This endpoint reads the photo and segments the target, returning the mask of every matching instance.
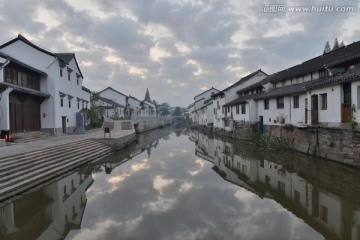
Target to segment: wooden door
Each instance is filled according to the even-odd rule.
[[[305,122],[307,125],[308,121],[308,98],[305,98]]]
[[[318,122],[318,95],[312,95],[311,98],[312,105],[311,116],[311,123],[314,124],[318,124],[319,120]]]
[[[341,119],[342,123],[348,123],[350,119],[351,115],[351,85],[349,84],[344,84],[343,87],[343,102],[341,108]]]
[[[66,133],[66,116],[62,116],[62,133]]]

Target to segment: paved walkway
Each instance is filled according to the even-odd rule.
[[[89,131],[84,134],[67,134],[58,136],[54,136],[50,138],[24,143],[12,143],[7,146],[0,147],[0,159],[3,158],[19,154],[30,152],[37,150],[40,150],[59,145],[68,143],[75,142],[86,139],[95,139],[99,138],[104,139],[104,134],[102,129],[93,130]],[[113,131],[111,134],[111,138],[120,138],[125,136],[129,134],[134,131],[128,130],[130,131]],[[106,134],[106,138],[109,138],[109,134]]]

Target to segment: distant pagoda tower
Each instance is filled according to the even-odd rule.
[[[144,100],[150,102],[151,102],[151,100],[148,88],[147,88]]]

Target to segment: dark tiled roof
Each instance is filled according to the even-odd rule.
[[[48,98],[50,95],[46,93],[36,90],[24,87],[17,85],[12,84],[5,82],[0,82],[0,86],[3,86],[13,88],[14,90],[15,91],[28,94],[31,95],[44,98]]]
[[[321,88],[325,86],[329,86],[337,84],[342,83],[350,82],[356,80],[360,80],[360,68],[358,68],[340,75],[332,76],[325,79],[313,80],[314,81],[305,82],[307,83],[305,87],[308,90],[314,89]]]
[[[83,78],[83,76],[76,60],[75,55],[74,53],[53,53],[38,46],[34,44],[28,40],[20,34],[15,38],[1,45],[0,48],[1,49],[19,40],[42,52],[46,54],[54,57],[58,57],[59,61],[68,64],[71,59],[71,58],[75,58],[75,61],[81,75]]]
[[[249,90],[258,88],[269,82],[268,78],[266,78],[261,81],[257,83],[255,83],[245,88],[241,89],[237,91],[238,94],[242,92],[249,91]]]
[[[100,100],[113,106],[118,107],[126,108],[126,107],[110,99],[108,99],[100,96],[98,97],[99,99]]]
[[[283,96],[295,94],[306,92],[306,85],[310,82],[303,82],[305,83],[294,84],[281,87],[277,88],[275,88],[267,92],[264,92],[259,94],[254,97],[255,100],[260,99],[270,98],[275,97]]]
[[[8,55],[4,53],[0,52],[0,56],[14,63],[30,70],[39,74],[43,76],[48,76],[47,73],[44,72],[28,65],[16,59],[11,57]]]
[[[259,93],[257,94],[250,94],[236,99],[224,105],[225,106],[231,106],[243,103],[250,99],[255,99],[253,98],[258,97],[265,93]]]
[[[86,92],[91,93],[91,90],[83,86],[82,85],[82,90]]]
[[[242,83],[247,81],[257,74],[261,72],[265,74],[266,76],[267,74],[260,69],[258,69],[258,70],[242,78],[238,81],[230,86],[217,93],[212,96],[214,97],[219,96],[219,95],[224,93],[225,91],[238,85]]]
[[[330,52],[311,59],[300,64],[284,70],[273,74],[267,77],[269,82],[274,83],[281,81],[286,80],[293,77],[299,77],[305,74],[321,70],[325,70],[325,66],[334,66],[337,64],[349,61],[356,59],[360,57],[360,41],[358,41]]]
[[[36,45],[31,42],[24,37],[20,34],[15,38],[1,45],[0,48],[1,49],[19,40],[24,42],[25,43],[42,52],[55,57],[57,55]]]
[[[209,91],[213,90],[220,91],[218,90],[213,87],[211,87],[211,88],[195,96],[194,99],[202,94],[203,94]]]
[[[253,98],[256,99],[260,99],[276,97],[281,96],[291,95],[305,92],[309,90],[316,89],[337,84],[342,83],[350,82],[356,80],[360,80],[360,70],[359,68],[352,71],[349,71],[343,74],[334,76],[330,76],[326,78],[316,79],[318,80],[307,81],[302,83],[284,86],[284,87],[275,88],[267,92],[262,93]]]
[[[99,93],[103,92],[107,90],[111,90],[124,96],[127,97],[126,95],[116,90],[111,87],[108,87],[106,88],[99,92]]]
[[[129,98],[131,98],[139,102],[142,102],[140,100],[135,97],[134,97],[130,95],[129,94]]]
[[[72,60],[71,59],[75,57],[75,54],[73,53],[56,53],[56,55],[59,59],[67,64],[70,64],[68,63]]]
[[[81,77],[83,78],[83,76],[77,61],[75,55],[75,53],[56,53],[57,58],[58,56],[59,61],[67,65],[70,63],[71,59],[73,59],[74,58],[76,65],[79,71]]]
[[[244,82],[245,82],[257,74],[261,72],[265,74],[265,75],[269,75],[267,74],[260,69],[258,69],[258,70],[240,79],[239,81],[232,85],[234,86],[238,85]],[[228,88],[230,88],[229,86]]]

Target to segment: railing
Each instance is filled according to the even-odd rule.
[[[152,120],[169,120],[172,118],[170,117],[144,117],[136,116],[132,116],[131,119],[133,121],[137,121]]]

